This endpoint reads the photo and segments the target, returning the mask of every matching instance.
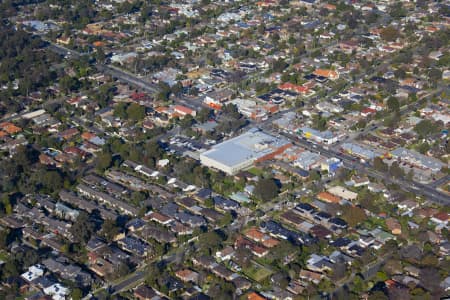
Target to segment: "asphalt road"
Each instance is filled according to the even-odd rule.
[[[370,167],[370,165],[361,163],[354,158],[340,152],[333,148],[329,149],[325,149],[322,145],[313,144],[301,139],[294,135],[282,132],[281,134],[294,141],[310,151],[319,152],[324,155],[330,157],[336,157],[342,160],[345,167],[351,169],[360,170],[358,171],[366,172],[371,176],[378,179],[384,180],[389,183],[397,184],[405,190],[415,194],[424,196],[430,200],[439,204],[450,205],[450,197],[447,195],[436,190],[433,185],[425,185],[420,183],[408,181],[400,178],[393,178],[387,175],[379,172]],[[96,64],[99,71],[106,73],[132,85],[136,86],[148,92],[154,93],[157,92],[157,86],[142,79],[133,74],[127,72],[114,67],[101,64]],[[62,55],[70,55],[74,57],[80,57],[84,55],[80,53],[52,43],[48,46],[51,50]],[[260,124],[263,128],[268,127],[274,119],[272,118]],[[411,105],[403,113],[416,108],[416,105]],[[187,102],[188,99],[183,99],[183,102]]]
[[[131,85],[137,87],[146,92],[153,93],[158,92],[158,88],[156,84],[147,81],[133,74],[120,69],[110,65],[100,64],[95,65],[99,71],[109,75],[116,78],[120,81]]]
[[[295,142],[302,147],[313,152],[317,152],[328,157],[337,157],[342,161],[345,168],[367,173],[370,176],[384,181],[388,183],[399,185],[402,189],[415,194],[423,196],[436,203],[443,205],[450,205],[450,197],[447,195],[436,190],[430,186],[415,182],[409,181],[403,178],[394,178],[385,173],[381,173],[368,164],[363,164],[356,159],[339,151],[338,149],[332,148],[326,149],[321,145],[312,143],[302,139],[295,135],[283,132],[278,133],[272,132],[275,134],[280,134]]]
[[[450,181],[450,175],[447,175],[443,177],[437,180],[436,180],[429,184],[429,186],[436,188],[445,183]]]
[[[129,286],[133,285],[134,286],[139,282],[140,282],[145,279],[146,273],[147,272],[141,271],[137,271],[130,277],[126,279],[115,285],[113,285],[109,288],[109,292],[110,294],[114,294],[123,290]]]

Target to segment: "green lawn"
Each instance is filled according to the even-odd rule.
[[[261,282],[262,281],[273,273],[271,270],[261,265],[254,263],[249,267],[244,269],[243,268],[243,273],[249,277],[257,282]]]
[[[260,176],[263,172],[263,170],[259,168],[255,167],[253,167],[249,169],[248,168],[248,172],[256,176]]]
[[[9,258],[9,254],[3,251],[0,251],[0,260],[6,262]]]

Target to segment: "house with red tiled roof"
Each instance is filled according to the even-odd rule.
[[[82,159],[84,159],[87,157],[88,153],[85,151],[79,148],[74,146],[72,146],[64,148],[63,152],[74,156],[79,157]]]
[[[149,287],[145,285],[142,285],[135,289],[134,293],[134,297],[139,300],[147,300],[158,299],[162,299],[153,288]]]
[[[299,277],[304,280],[312,282],[316,284],[318,284],[324,277],[324,275],[320,273],[302,269],[300,272]]]
[[[388,228],[392,233],[393,234],[398,235],[402,233],[401,226],[398,220],[397,220],[393,218],[390,218],[386,219],[386,225]]]
[[[174,107],[173,105],[173,110],[177,113],[184,117],[184,116],[189,115],[193,116],[194,118],[196,115],[196,111],[187,107],[180,105],[175,105]]]
[[[432,221],[440,225],[447,225],[449,220],[449,214],[446,212],[438,212],[431,217],[431,221]]]
[[[77,128],[70,128],[68,129],[63,131],[58,134],[58,137],[62,138],[66,140],[68,140],[72,138],[78,134],[79,134],[79,132]]]
[[[4,123],[0,123],[0,129],[10,135],[16,134],[22,131],[22,128],[21,128],[17,126],[12,123],[8,122],[2,122]]]
[[[235,248],[244,248],[249,249],[252,254],[258,257],[263,257],[269,253],[268,249],[264,247],[259,245],[256,243],[241,236],[240,236],[236,239],[235,244]]]
[[[157,212],[150,212],[152,213],[148,214],[148,218],[151,220],[161,224],[166,225],[172,222],[173,220],[173,219],[167,216]]]
[[[281,84],[277,87],[282,90],[287,90],[303,94],[306,93],[308,93],[309,89],[308,87],[298,85],[290,83],[291,82],[288,82]]]
[[[175,276],[177,277],[184,282],[198,282],[199,278],[199,274],[197,272],[187,269],[183,269],[176,272],[175,271]]]
[[[83,132],[81,136],[81,138],[88,141],[95,137],[96,137],[96,135],[90,132]]]
[[[316,198],[322,201],[330,203],[340,203],[341,199],[339,197],[335,196],[330,193],[326,192],[319,192],[321,193],[317,194]]]
[[[314,75],[324,77],[331,80],[334,80],[339,78],[339,73],[333,70],[327,69],[316,69],[313,73]]]
[[[245,236],[257,242],[260,242],[264,240],[266,235],[262,232],[256,228],[255,227],[251,227],[245,234]]]
[[[280,243],[280,241],[274,238],[270,237],[269,238],[261,242],[263,246],[267,247],[268,248],[272,248],[276,246]]]
[[[39,160],[41,164],[50,166],[54,166],[56,165],[56,161],[54,160],[49,156],[45,154],[40,154],[39,156]]]
[[[278,4],[278,2],[277,1],[269,0],[266,0],[262,1],[258,1],[257,4],[258,7],[268,7],[277,6]]]
[[[82,99],[81,97],[76,97],[72,98],[69,99],[65,101],[67,102],[67,103],[74,106],[78,108],[79,105]]]
[[[368,116],[376,114],[376,110],[368,107],[367,107],[361,110],[361,116],[365,117],[369,117]]]
[[[247,299],[250,300],[266,300],[268,299],[255,292],[251,292],[251,293],[247,295]]]
[[[339,44],[339,48],[346,53],[351,53],[359,49],[359,44],[357,41],[353,40],[349,40],[345,41],[341,41]]]

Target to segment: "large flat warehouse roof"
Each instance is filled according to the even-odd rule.
[[[225,166],[232,167],[243,163],[247,161],[254,161],[264,156],[272,153],[281,147],[290,143],[287,139],[273,136],[263,132],[257,128],[253,128],[241,135],[223,142],[214,146],[209,150],[201,154],[201,157],[207,158]]]

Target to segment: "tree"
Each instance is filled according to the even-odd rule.
[[[387,280],[388,279],[390,278],[382,271],[378,271],[376,274],[376,280],[379,281],[383,281],[383,282]]]
[[[95,58],[98,63],[102,64],[104,63],[106,59],[106,55],[103,49],[104,48],[98,47],[95,50]]]
[[[222,300],[233,299],[236,290],[232,283],[221,280],[220,282],[211,286],[208,291],[209,297],[210,295],[212,299]]]
[[[273,61],[272,66],[272,71],[275,72],[282,72],[286,67],[287,69],[288,65],[283,59],[280,59]]]
[[[234,119],[238,119],[242,116],[241,115],[239,112],[238,108],[235,104],[229,103],[224,105],[222,110],[224,114],[225,114],[229,117],[233,118]]]
[[[121,277],[122,277],[130,273],[131,271],[129,264],[125,262],[121,262],[117,268],[117,272],[116,272],[114,277],[118,278]]]
[[[365,286],[363,278],[359,275],[359,274],[355,276],[353,282],[353,291],[355,291],[357,293],[361,293],[365,290]]]
[[[29,168],[30,166],[38,161],[38,157],[39,153],[33,148],[24,146],[19,146],[16,151],[15,155],[13,157],[13,161],[18,165],[25,169]]]
[[[279,191],[279,188],[273,178],[267,178],[263,179],[260,179],[257,183],[254,190],[254,194],[257,198],[267,202],[271,200],[277,196]]]
[[[136,103],[133,103],[129,105],[126,111],[127,113],[128,118],[134,121],[140,121],[144,119],[145,115],[145,107],[140,105]]]
[[[389,99],[387,101],[387,106],[390,111],[395,112],[399,111],[400,109],[400,104],[397,98],[393,97],[389,97]]]
[[[189,114],[180,120],[180,125],[181,127],[186,129],[190,129],[193,124],[194,124],[194,120],[192,116],[192,115]]]
[[[397,259],[389,259],[385,264],[383,267],[383,269],[387,274],[392,275],[398,274],[398,273],[402,271],[402,266],[401,261],[400,261]]]
[[[367,121],[364,119],[362,119],[358,121],[355,126],[356,126],[357,129],[364,129],[367,125]]]
[[[427,142],[423,142],[418,144],[416,150],[423,154],[425,154],[430,148],[430,144],[427,143]]]
[[[60,78],[59,82],[61,89],[68,93],[71,91],[73,91],[79,88],[80,84],[80,83],[77,78],[66,75]]]
[[[208,108],[204,107],[197,113],[196,119],[201,123],[203,123],[209,120],[212,115],[212,110]]]
[[[442,71],[436,68],[432,68],[429,72],[428,75],[431,82],[434,86],[436,85],[438,81],[442,79]]]
[[[427,119],[421,121],[414,127],[414,131],[416,131],[420,136],[425,137],[430,135],[435,134],[439,132],[439,129],[437,125],[433,122]]]
[[[350,205],[346,205],[342,207],[342,219],[346,221],[350,227],[355,227],[366,220],[368,218],[367,217],[363,209],[359,207]]]
[[[368,14],[367,15],[365,19],[367,24],[372,24],[376,22],[378,18],[378,14],[373,12]]]
[[[6,249],[9,243],[9,237],[10,233],[8,229],[5,229],[0,231],[0,249]]]
[[[311,170],[311,171],[309,175],[309,179],[313,182],[319,182],[321,178],[321,174],[319,170]]]
[[[78,288],[74,288],[71,293],[71,298],[74,300],[78,300],[82,299],[83,295],[82,291]]]
[[[386,173],[388,170],[388,165],[384,163],[382,159],[378,156],[374,158],[373,163],[375,169],[381,172]]]
[[[171,89],[169,85],[167,83],[161,82],[159,84],[159,92],[157,95],[157,99],[159,100],[166,101],[168,100],[171,93]]]
[[[390,7],[389,12],[390,16],[394,18],[402,18],[406,16],[407,14],[406,10],[403,8],[403,4],[400,2],[394,2],[394,4]]]
[[[322,131],[327,129],[327,119],[318,114],[317,114],[313,116],[313,124],[314,128],[318,129],[318,130]]]
[[[331,278],[335,282],[340,280],[344,278],[346,274],[346,266],[344,262],[339,261],[335,263],[335,264]]]
[[[146,193],[145,193],[141,191],[133,191],[131,195],[131,200],[134,205],[139,206],[147,197]]]
[[[183,84],[182,86],[181,82],[178,82],[171,87],[171,91],[174,95],[178,96],[182,94],[183,90]]]
[[[214,206],[214,201],[213,199],[209,197],[210,198],[205,199],[204,203],[202,204],[206,205],[204,206],[210,208]]]
[[[408,288],[407,287],[399,286],[394,286],[391,288],[389,288],[388,292],[389,296],[389,299],[395,299],[410,300],[411,298],[411,296]]]
[[[127,112],[128,103],[124,102],[120,102],[116,104],[114,108],[114,113],[113,111],[114,116],[118,117],[122,119],[128,119]]]
[[[406,77],[406,72],[403,68],[399,68],[394,71],[394,76],[395,74],[396,78],[403,79]]]
[[[63,184],[63,175],[57,171],[53,170],[49,170],[43,169],[41,168],[33,177],[36,184],[37,185],[42,186],[46,191],[47,192],[51,193],[59,191],[62,188]]]
[[[383,293],[385,292],[379,291],[375,291],[370,294],[368,299],[371,300],[386,300],[390,299]]]
[[[12,206],[10,198],[11,197],[6,194],[5,193],[2,197],[2,205],[6,214],[8,215],[12,213]]]
[[[161,147],[161,146],[157,141],[153,140],[151,140],[146,144],[145,153],[150,157],[156,160],[160,158],[163,155],[164,151]]]
[[[230,212],[226,212],[225,214],[220,221],[220,226],[223,227],[228,225],[233,222],[233,217],[231,213]]]
[[[103,152],[103,153],[98,154],[96,162],[96,166],[98,170],[103,171],[110,167],[112,163],[112,157],[111,153],[107,152]]]
[[[223,235],[217,230],[213,230],[205,233],[200,236],[199,237],[199,241],[198,246],[200,251],[204,253],[208,253],[210,256],[216,250],[221,248],[222,244],[222,243],[226,238],[224,239]]]
[[[2,267],[2,277],[5,281],[8,278],[12,277],[17,276],[20,274],[18,268],[19,267],[16,262],[15,260],[8,260]]]
[[[380,35],[383,40],[388,41],[394,41],[399,37],[399,33],[397,29],[392,26],[389,26],[382,29]]]
[[[70,229],[70,231],[74,237],[75,241],[76,241],[83,244],[88,242],[95,230],[95,223],[92,221],[87,213],[83,211],[80,211],[80,213],[76,220]]]
[[[398,162],[393,162],[390,167],[389,171],[393,177],[398,178],[404,177],[405,174],[404,173],[403,169],[401,169]]]
[[[105,241],[111,242],[113,239],[120,231],[119,226],[118,228],[116,220],[106,219],[102,225],[101,231],[101,235],[107,240]]]

